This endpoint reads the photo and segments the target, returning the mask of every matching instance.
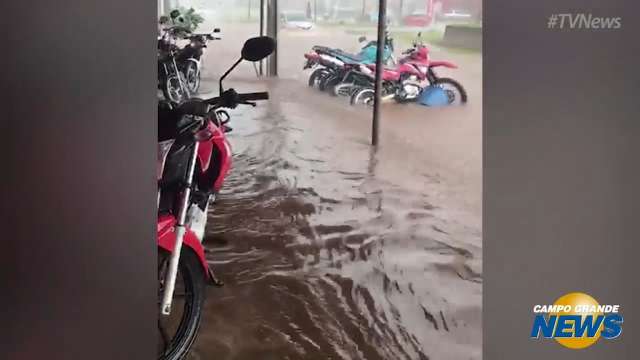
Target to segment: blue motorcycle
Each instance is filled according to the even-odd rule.
[[[309,86],[318,88],[321,90],[329,90],[331,94],[339,95],[335,90],[335,86],[348,80],[347,77],[351,76],[353,69],[359,65],[375,64],[377,53],[377,41],[369,41],[363,46],[358,54],[352,54],[339,49],[322,46],[313,46],[312,52],[305,54],[306,62],[304,69],[313,68],[319,66],[311,74],[309,80]],[[383,60],[386,65],[391,65],[395,63],[393,55],[394,47],[392,38],[386,33],[385,48],[383,52]],[[362,43],[366,41],[366,37],[360,37],[358,41]],[[349,89],[341,89],[344,91]]]

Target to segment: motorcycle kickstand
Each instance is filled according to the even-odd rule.
[[[218,287],[220,287],[224,286],[224,282],[218,279],[211,268],[209,268],[208,271],[210,278],[210,285]]]

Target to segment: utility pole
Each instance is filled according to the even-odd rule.
[[[385,35],[386,19],[386,0],[379,0],[378,19],[378,31],[376,59],[375,80],[374,103],[372,126],[372,145],[377,146],[379,142],[379,121],[381,100],[382,80],[382,75],[384,64],[383,60],[386,37]]]
[[[251,20],[251,0],[248,0],[248,20]]]
[[[278,14],[278,0],[267,0],[267,7],[266,14],[267,12],[266,34],[276,41],[276,47],[274,51],[267,59],[267,75],[273,77],[278,75],[278,38],[278,25],[279,21]]]
[[[313,15],[314,23],[317,23],[317,0],[314,0],[314,8]]]
[[[260,9],[259,13],[260,21],[259,27],[260,25],[259,35],[264,37],[265,33],[265,24],[264,20],[265,16],[265,5],[264,0],[260,0]],[[264,59],[259,61],[259,75],[262,77],[264,74],[264,64],[265,60]]]

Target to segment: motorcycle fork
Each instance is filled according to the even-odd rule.
[[[175,73],[175,75],[177,78],[180,86],[182,90],[187,96],[187,97],[191,97],[188,89],[186,85],[183,81],[180,70],[179,69],[176,62],[175,57],[172,57],[172,61]]]
[[[172,300],[174,291],[181,251],[186,230],[185,225],[190,202],[194,171],[197,159],[199,143],[195,142],[192,155],[187,170],[187,176],[185,180],[185,185],[181,195],[177,220],[175,227],[176,240],[174,248],[171,254],[168,272],[165,279],[165,287],[161,307],[161,313],[164,315],[169,315],[171,311]]]
[[[430,85],[432,85],[436,83],[438,79],[438,78],[434,71],[430,66],[427,71],[427,79]]]
[[[162,63],[165,74],[165,83],[168,78],[169,78],[170,72],[167,66],[166,62],[164,62]]]

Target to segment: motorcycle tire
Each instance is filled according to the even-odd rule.
[[[467,95],[466,91],[462,85],[455,80],[450,78],[439,78],[435,81],[434,85],[438,85],[447,84],[451,85],[457,90],[459,98],[461,103],[466,103],[468,98]],[[452,104],[455,99],[453,99],[450,101]]]
[[[321,78],[325,76],[327,72],[327,70],[323,68],[321,68],[313,71],[310,76],[308,82],[308,86],[311,87],[317,88],[319,86],[319,82]]]
[[[196,64],[192,61],[188,61],[187,65],[185,66],[183,70],[187,88],[191,94],[196,94],[199,89],[201,76],[200,72]]]
[[[332,95],[337,96],[335,97],[344,96],[349,96],[353,93],[353,89],[357,86],[352,83],[340,83],[338,84],[333,86],[330,90]]]
[[[350,105],[364,105],[373,106],[374,94],[374,89],[366,87],[354,91],[351,96],[350,101]]]
[[[181,88],[179,92],[171,91],[170,87],[176,86],[180,87],[178,78],[174,75],[168,77],[163,85],[162,92],[165,99],[174,103],[180,103],[188,99],[189,95],[185,93],[185,89]]]
[[[341,82],[341,77],[336,75],[337,74],[330,74],[332,75],[327,76],[320,80],[319,85],[319,89],[322,91],[328,91],[333,94],[333,87]]]
[[[197,336],[204,307],[206,284],[206,275],[196,254],[191,249],[183,248],[178,268],[178,274],[171,314],[167,317],[161,314],[158,307],[158,360],[182,360],[186,358]],[[162,298],[162,280],[170,259],[170,252],[158,247],[158,275],[159,295],[158,306]],[[182,310],[175,333],[168,341],[166,331],[163,327],[162,322],[168,322],[179,310]],[[184,289],[179,289],[177,281],[182,281]],[[179,301],[181,295],[184,299],[183,302]],[[182,309],[180,309],[179,303],[183,303]]]

